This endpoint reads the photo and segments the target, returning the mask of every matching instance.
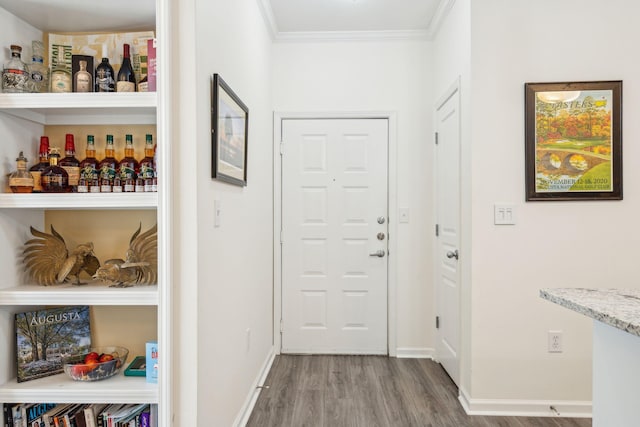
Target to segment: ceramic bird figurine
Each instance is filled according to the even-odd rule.
[[[157,283],[157,224],[150,229],[141,234],[141,225],[131,238],[129,248],[126,253],[125,259],[112,259],[105,261],[101,267],[97,269],[93,277],[99,280],[112,283],[110,287],[128,287],[140,284],[153,284]]]
[[[84,271],[91,276],[96,272],[100,265],[99,261],[93,253],[93,243],[89,242],[79,245],[69,252],[61,235],[51,226],[51,234],[41,232],[30,226],[31,233],[35,238],[30,240],[25,243],[23,262],[30,276],[40,285],[49,286],[66,281],[73,275],[76,279],[73,285],[84,285],[80,281],[80,273]]]

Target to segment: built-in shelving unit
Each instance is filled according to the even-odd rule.
[[[168,306],[170,299],[168,233],[169,188],[162,183],[170,182],[168,163],[169,141],[167,90],[162,90],[167,71],[168,19],[169,0],[117,0],[103,5],[93,2],[78,2],[74,0],[35,0],[27,2],[0,0],[0,45],[4,48],[21,39],[23,46],[47,32],[81,33],[126,32],[155,30],[160,45],[158,49],[158,92],[134,93],[0,94],[0,176],[5,177],[15,165],[12,158],[21,150],[30,151],[29,159],[36,158],[34,144],[49,126],[68,125],[96,126],[109,125],[155,125],[161,181],[158,193],[58,194],[22,194],[0,193],[0,268],[3,272],[0,282],[0,405],[11,402],[102,403],[141,403],[158,404],[158,426],[170,426],[170,350],[160,362],[160,384],[146,383],[145,378],[124,376],[122,372],[109,379],[93,382],[75,382],[64,373],[18,384],[16,378],[14,313],[50,306],[85,305],[104,310],[114,307],[123,312],[130,313],[141,309],[155,317],[157,338],[162,356],[164,348],[170,349],[171,311]],[[53,286],[43,286],[27,283],[19,263],[21,248],[30,225],[43,227],[48,211],[69,211],[69,221],[102,211],[108,214],[115,211],[137,212],[141,210],[152,217],[155,210],[158,227],[159,285],[118,288],[97,282],[77,286],[65,283]],[[116,222],[95,227],[120,227]],[[131,334],[126,329],[121,334]]]
[[[21,305],[89,305],[95,306],[104,305],[133,306],[158,305],[158,286],[140,286],[125,288],[117,288],[109,287],[103,283],[92,283],[78,286],[66,283],[64,284],[44,287],[40,285],[23,285],[4,288],[0,289],[0,306]]]
[[[12,94],[0,93],[0,111],[9,114],[45,125],[76,124],[156,124],[157,93],[153,92],[148,93],[107,93],[103,94],[89,93],[66,93],[56,94],[52,93],[36,94]]]
[[[123,403],[158,403],[158,385],[147,383],[143,377],[126,377],[121,373],[104,381],[84,382],[74,381],[64,373],[18,384],[15,379],[4,384],[0,390],[0,402],[42,402],[69,403],[81,402],[86,403],[114,402]]]
[[[22,194],[0,193],[0,209],[7,209],[11,208],[18,209],[66,209],[64,210],[76,209],[80,210],[89,209],[156,209],[158,202],[158,193],[95,193],[81,194],[77,193],[55,194]]]

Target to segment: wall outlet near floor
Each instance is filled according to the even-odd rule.
[[[548,331],[548,352],[553,353],[561,353],[563,350],[563,346],[562,331],[555,330],[557,331]]]

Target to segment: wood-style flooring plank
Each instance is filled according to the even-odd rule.
[[[465,427],[591,427],[591,419],[467,416],[459,403],[457,389],[441,366],[433,361],[421,359],[400,359],[377,356],[303,356],[281,355],[276,358],[265,383],[269,387],[262,390],[247,426],[252,427]]]

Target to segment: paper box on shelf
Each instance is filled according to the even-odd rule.
[[[148,63],[148,92],[156,92],[156,78],[157,74],[156,59],[156,38],[147,41]]]
[[[150,383],[158,383],[158,348],[157,341],[150,341],[146,343],[146,381]]]
[[[72,46],[72,54],[93,56],[98,64],[103,57],[107,57],[116,74],[122,62],[123,44],[129,44],[131,48],[131,58],[137,80],[141,80],[140,71],[140,55],[147,56],[147,40],[154,38],[154,31],[144,31],[142,32],[112,33],[98,34],[60,34],[48,33],[49,55],[51,59],[51,48],[54,44],[61,45],[68,45]]]

